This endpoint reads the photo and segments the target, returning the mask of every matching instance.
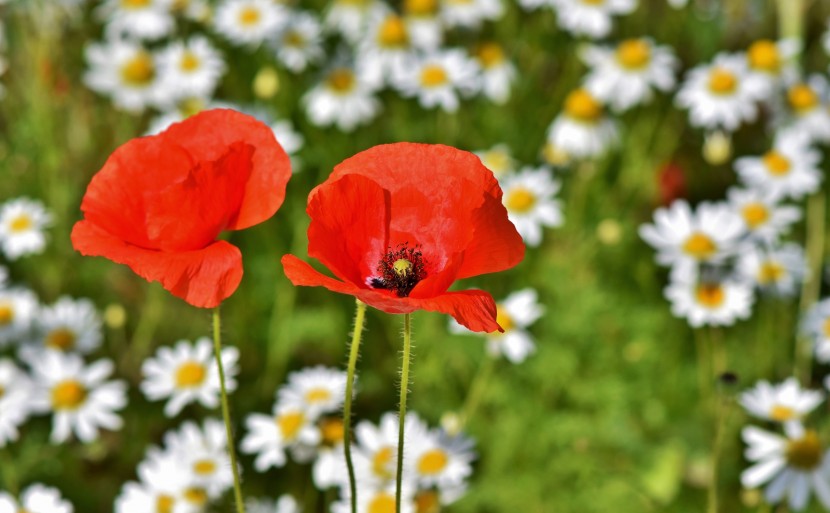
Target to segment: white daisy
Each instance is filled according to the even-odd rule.
[[[268,499],[249,499],[246,503],[246,511],[249,513],[303,513],[299,504],[293,496],[286,494],[279,497],[276,502]]]
[[[751,389],[740,394],[739,403],[748,413],[760,419],[783,423],[801,420],[816,408],[824,399],[824,393],[817,391],[802,389],[796,378],[791,377],[776,386],[765,380],[761,380]]]
[[[348,473],[343,449],[344,429],[342,418],[337,417],[324,417],[317,422],[321,434],[320,445],[317,449],[317,455],[312,468],[312,476],[315,484],[321,491],[336,486],[340,487],[348,485]]]
[[[18,288],[10,288],[8,289],[0,289],[0,348],[12,343],[20,343],[29,338],[30,331],[39,307],[37,297],[29,290]]]
[[[813,339],[816,357],[819,362],[826,363],[830,362],[830,299],[825,299],[812,306],[803,319],[801,329],[803,333]]]
[[[417,97],[420,105],[425,108],[441,107],[445,112],[455,112],[460,105],[459,94],[466,96],[473,94],[480,88],[479,79],[479,69],[476,63],[461,50],[448,50],[423,56],[412,62],[410,66],[400,71],[397,75],[396,86],[405,97]]]
[[[39,483],[35,483],[30,485],[21,492],[17,501],[9,492],[0,491],[0,513],[73,513],[74,509],[71,503],[64,499],[58,489],[49,487]]]
[[[431,430],[427,436],[421,437],[407,447],[408,464],[411,466],[413,474],[418,481],[419,487],[427,488],[436,487],[440,489],[451,488],[461,485],[472,473],[472,461],[476,458],[473,450],[474,442],[470,439],[460,435],[452,437],[439,430]]]
[[[783,205],[779,203],[779,197],[772,192],[755,189],[742,189],[734,187],[727,191],[729,204],[740,218],[747,233],[756,240],[771,242],[777,240],[779,236],[787,233],[793,224],[801,219],[801,213],[799,208],[789,205]]]
[[[33,346],[25,346],[25,351],[38,350],[45,348],[66,352],[77,352],[83,354],[88,354],[99,348],[103,339],[101,318],[93,303],[88,299],[73,299],[63,295],[52,305],[43,307],[34,322]]]
[[[103,4],[95,11],[106,23],[106,33],[109,38],[128,38],[142,40],[157,40],[170,34],[175,27],[174,19],[170,11],[172,0],[105,0]]]
[[[31,403],[32,409],[37,412],[53,412],[53,427],[50,440],[54,443],[61,443],[67,440],[73,431],[81,442],[90,442],[98,438],[99,428],[117,430],[122,427],[122,419],[114,412],[125,407],[127,403],[126,384],[121,381],[104,381],[112,374],[114,367],[112,361],[103,359],[86,366],[80,356],[72,353],[68,354],[51,350],[44,350],[35,358],[31,358],[29,362],[35,387]]]
[[[502,17],[504,8],[501,0],[440,0],[440,14],[446,27],[462,27],[472,29],[478,29],[484,21],[492,20],[496,20]]]
[[[726,326],[734,324],[738,319],[748,319],[754,299],[752,284],[729,278],[719,280],[698,276],[697,272],[688,272],[680,265],[671,274],[670,281],[664,292],[665,297],[670,301],[672,314],[676,317],[686,319],[690,326],[697,328],[705,325],[718,326]]]
[[[509,218],[521,235],[527,245],[534,247],[538,246],[542,240],[542,227],[554,227],[562,225],[563,221],[560,202],[554,198],[561,186],[560,182],[552,178],[552,172],[549,168],[541,167],[536,169],[525,167],[520,172],[501,177],[500,182],[503,192],[503,202],[508,212]]]
[[[778,248],[758,248],[746,249],[741,253],[737,263],[737,271],[747,279],[755,283],[760,288],[785,297],[793,297],[802,283],[807,272],[807,262],[802,248],[797,243],[788,243]]]
[[[631,13],[637,7],[637,0],[552,0],[557,11],[559,27],[575,35],[585,35],[594,39],[604,38],[610,33],[612,26],[612,17]]]
[[[360,485],[357,490],[357,513],[396,513],[396,486],[394,482],[381,487]],[[416,513],[416,508],[413,501],[414,495],[414,488],[408,483],[403,483],[401,491],[401,501],[399,513]],[[344,497],[341,501],[331,503],[331,513],[351,513],[348,488],[343,490]]]
[[[136,42],[125,40],[112,40],[101,44],[90,44],[86,49],[85,55],[89,69],[85,72],[83,80],[89,88],[99,93],[110,97],[116,106],[130,112],[139,113],[150,106],[162,106],[172,101],[166,95],[161,83],[156,56]]]
[[[822,179],[822,173],[820,169],[821,154],[806,144],[806,140],[796,132],[785,132],[778,137],[773,148],[761,157],[743,157],[735,160],[734,167],[742,182],[751,187],[767,191],[774,196],[798,199],[817,190]]]
[[[28,376],[9,359],[0,357],[0,447],[5,446],[7,442],[17,440],[19,435],[18,429],[26,420],[30,413],[29,401],[32,393],[32,384]]]
[[[286,10],[279,3],[268,0],[224,0],[217,6],[214,18],[215,30],[233,44],[239,46],[256,46],[273,37],[286,24],[288,16]]]
[[[741,55],[718,54],[711,64],[701,65],[689,71],[675,99],[678,106],[689,109],[690,122],[692,126],[705,128],[711,130],[721,128],[730,132],[736,130],[742,123],[755,121],[758,110],[757,102],[766,96],[766,86],[765,81],[747,73],[747,60]]]
[[[786,95],[787,104],[790,114],[789,127],[794,130],[803,134],[807,134],[811,140],[824,143],[830,142],[830,107],[827,102],[828,88],[827,79],[820,75],[813,75],[805,82],[797,82],[788,87]]]
[[[197,482],[192,469],[186,466],[178,454],[163,452],[156,449],[149,449],[147,458],[139,464],[137,471],[140,482],[127,482],[115,502],[115,513],[157,513],[167,511],[171,513],[202,513],[208,500],[207,490]]]
[[[618,136],[615,124],[605,115],[603,105],[585,89],[580,88],[569,93],[565,100],[562,113],[556,118],[548,129],[547,142],[559,151],[563,152],[570,157],[579,158],[588,158],[600,155],[617,142]]]
[[[489,149],[472,152],[479,157],[483,165],[493,172],[497,178],[515,170],[516,163],[512,155],[509,147],[505,144],[497,144]]]
[[[512,84],[515,80],[517,75],[516,67],[505,55],[503,48],[493,41],[479,45],[475,55],[481,71],[482,92],[489,99],[498,104],[504,104],[509,98]]]
[[[786,495],[790,510],[799,511],[805,508],[810,499],[811,491],[815,491],[817,497],[825,508],[830,508],[830,464],[817,433],[811,430],[794,429],[785,437],[749,425],[742,430],[742,437],[746,444],[745,458],[754,464],[741,474],[741,483],[748,488],[756,488],[764,484],[769,483],[764,493],[765,499],[772,504],[780,503]]]
[[[434,51],[441,47],[444,39],[444,29],[440,15],[440,7],[439,0],[405,0],[402,5],[403,15],[414,47],[428,51]]]
[[[727,204],[704,202],[698,205],[694,213],[686,200],[677,200],[668,208],[660,208],[654,212],[654,224],[643,224],[639,230],[640,236],[657,251],[656,259],[658,263],[669,266],[679,262],[717,262],[734,252],[740,239],[744,234],[743,222]]]
[[[675,82],[674,73],[679,64],[670,47],[655,45],[649,37],[623,40],[615,48],[587,45],[581,56],[590,69],[585,79],[585,88],[599,100],[607,104],[616,111],[624,111],[636,105],[647,103],[652,98],[654,89],[666,92],[674,88]]]
[[[248,432],[241,442],[240,447],[243,453],[256,454],[255,467],[259,472],[263,472],[272,466],[281,468],[286,462],[286,450],[294,449],[300,446],[314,446],[319,443],[321,435],[311,416],[302,408],[292,405],[282,405],[278,403],[274,405],[274,415],[252,414],[247,417],[246,422]]]
[[[786,39],[775,42],[767,39],[761,39],[752,43],[747,50],[746,55],[749,75],[754,75],[766,82],[767,94],[774,92],[782,78],[790,78],[797,72],[793,59],[800,52],[800,43],[794,39]]]
[[[327,72],[323,81],[307,92],[303,98],[307,114],[312,123],[319,126],[326,126],[335,125],[342,131],[349,132],[355,129],[358,125],[366,123],[375,117],[381,108],[381,104],[374,95],[375,87],[362,76],[349,67],[335,67]]]
[[[330,30],[341,34],[349,43],[354,44],[364,35],[370,19],[387,9],[386,4],[378,0],[334,0],[330,3],[324,19],[324,26]]]
[[[320,415],[324,413],[332,413],[340,410],[344,400],[347,377],[346,373],[336,369],[317,366],[290,373],[287,384],[278,390],[278,400],[280,404],[297,406],[305,410],[313,420]]]
[[[277,35],[273,44],[277,58],[286,68],[295,73],[302,72],[311,63],[319,61],[324,55],[322,44],[322,29],[320,23],[314,15],[306,12],[293,12],[290,16],[284,27]]]
[[[354,432],[357,443],[353,447],[353,454],[355,470],[358,482],[370,489],[381,489],[390,483],[394,485],[397,473],[397,456],[399,423],[397,413],[385,413],[381,418],[378,427],[368,421],[362,421],[356,425]],[[411,466],[407,464],[406,457],[409,453],[408,447],[416,445],[421,437],[428,436],[428,428],[415,412],[406,413],[404,429],[406,434],[404,470],[403,481],[408,483],[413,481],[414,477]],[[361,499],[359,490],[357,499]]]
[[[203,423],[201,428],[193,422],[189,421],[184,423],[178,431],[165,433],[164,442],[169,455],[175,458],[182,469],[189,469],[192,478],[191,486],[206,493],[208,498],[216,499],[233,486],[233,477],[230,459],[227,450],[227,433],[223,422],[216,419],[208,418]]]
[[[410,69],[415,58],[414,47],[409,28],[405,19],[391,10],[385,10],[374,13],[369,21],[368,27],[358,45],[357,52],[357,67],[359,72],[368,83],[378,88],[386,84],[393,85],[399,82],[401,75]]]
[[[7,201],[0,206],[0,249],[8,260],[15,260],[25,255],[42,253],[45,248],[46,240],[44,229],[50,225],[52,218],[41,202],[22,197]]]
[[[159,65],[163,78],[161,87],[166,89],[168,93],[163,95],[175,101],[192,97],[205,98],[211,97],[221,77],[225,72],[226,67],[221,55],[204,36],[194,36],[185,42],[179,41],[170,44],[159,54]]]
[[[142,365],[142,372],[145,378],[141,385],[142,391],[148,399],[153,401],[169,398],[164,410],[165,416],[174,417],[189,403],[198,402],[208,409],[215,409],[219,406],[220,382],[218,368],[214,359],[212,339],[203,336],[192,344],[185,340],[179,340],[174,348],[160,347],[154,357],[148,358]],[[225,386],[229,393],[237,389],[235,377],[238,372],[237,364],[239,353],[235,347],[226,347],[220,352],[225,373]]]

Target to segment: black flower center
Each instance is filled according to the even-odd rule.
[[[418,245],[412,248],[405,242],[395,248],[389,247],[386,253],[379,263],[377,269],[379,277],[371,279],[371,286],[378,289],[392,290],[398,297],[406,297],[417,284],[426,277],[425,266],[426,262]]]

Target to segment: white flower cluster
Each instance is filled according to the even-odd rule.
[[[46,237],[43,231],[51,222],[51,216],[41,202],[22,197],[5,202],[0,205],[0,251],[10,262],[27,255],[42,253],[46,246]],[[0,61],[0,71],[2,68],[2,61]]]
[[[62,498],[60,491],[54,488],[38,483],[34,483],[20,492],[19,498],[15,498],[12,494],[4,491],[0,491],[0,513],[18,513],[22,512],[31,513],[74,513],[74,508],[71,503]]]

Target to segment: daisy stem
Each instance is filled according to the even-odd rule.
[[[213,311],[213,329],[214,351],[219,374],[222,410],[223,418],[226,430],[228,452],[231,462],[231,466],[234,483],[234,490],[237,513],[245,513],[244,501],[242,495],[240,478],[232,432],[229,403],[225,383],[225,379],[224,370],[221,357],[221,331],[220,310],[217,306]]]
[[[343,416],[344,428],[344,452],[349,478],[351,509],[351,513],[356,513],[357,509],[357,494],[355,473],[351,453],[351,411],[353,395],[353,388],[356,366],[364,323],[366,304],[359,300],[356,300],[356,307],[355,324],[350,347],[350,352],[348,364]]]
[[[778,0],[778,8],[779,18],[778,22],[779,28],[779,34],[781,38],[791,38],[796,39],[801,43],[802,41],[805,4],[804,0]]]
[[[802,318],[815,302],[819,299],[822,273],[822,263],[824,254],[825,234],[826,199],[823,193],[819,191],[808,199],[806,218],[807,234],[805,243],[808,266],[808,274],[805,278],[800,297],[799,310]],[[794,359],[794,374],[803,384],[808,385],[812,363],[812,351],[808,337],[801,336],[796,339]]]
[[[404,430],[406,410],[406,405],[409,382],[409,371],[411,352],[411,313],[406,313],[404,317],[403,349],[401,373],[400,392],[399,426],[397,456],[396,489],[396,513],[401,513],[401,508],[402,482],[404,447]]]

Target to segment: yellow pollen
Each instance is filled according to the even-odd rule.
[[[0,398],[2,398],[5,394],[5,389],[1,384],[0,386]]]
[[[162,494],[163,495],[159,495],[156,501],[156,513],[172,513],[174,504],[174,498],[170,496]]]
[[[193,470],[196,474],[203,475],[209,475],[214,473],[216,469],[216,465],[214,461],[205,459],[197,461],[193,464]]]
[[[438,494],[434,491],[425,491],[418,494],[415,499],[416,513],[440,513],[441,508]]]
[[[179,63],[180,69],[186,72],[190,72],[198,70],[201,66],[201,61],[199,57],[194,53],[190,51],[185,51],[182,55]]]
[[[448,458],[445,452],[439,449],[432,449],[434,450],[427,451],[420,459],[418,463],[418,472],[422,474],[433,475],[440,473],[447,466]]]
[[[564,106],[565,113],[570,117],[578,121],[590,123],[595,123],[602,116],[603,110],[601,104],[586,90],[581,88],[571,92],[566,98]]]
[[[152,82],[155,76],[155,66],[151,55],[145,51],[141,50],[121,66],[120,72],[122,80],[129,85],[136,86],[145,86]]]
[[[321,421],[320,428],[323,441],[329,445],[335,445],[343,441],[344,437],[344,425],[341,419],[325,419]]]
[[[338,68],[329,73],[326,81],[329,89],[341,94],[345,94],[350,92],[354,89],[355,83],[355,76],[353,72],[346,68]]]
[[[819,103],[819,97],[810,87],[804,84],[798,84],[789,89],[788,94],[788,101],[793,110],[795,110],[799,115],[813,110]]]
[[[514,212],[522,214],[529,212],[535,206],[537,199],[535,194],[525,187],[517,187],[512,189],[511,189],[507,196],[505,203],[506,208],[511,212]]]
[[[698,302],[702,305],[708,308],[718,308],[724,303],[725,297],[725,293],[722,286],[719,284],[715,283],[713,284],[702,284],[697,286],[696,297]]]
[[[737,77],[731,72],[723,68],[716,67],[710,71],[708,86],[711,92],[720,95],[727,95],[732,93],[736,90],[738,83]]]
[[[688,254],[698,259],[702,260],[710,257],[717,251],[717,247],[713,240],[708,236],[699,232],[695,232],[687,239],[683,246],[683,251]]]
[[[784,406],[778,405],[774,405],[771,409],[769,415],[770,419],[778,422],[782,422],[794,419],[797,417],[796,412],[792,408]]]
[[[823,333],[826,338],[830,338],[830,318],[828,318],[823,321]]]
[[[395,513],[396,510],[395,497],[386,493],[380,493],[371,499],[368,505],[367,513]]]
[[[510,157],[506,152],[497,150],[489,150],[491,151],[484,152],[481,158],[483,164],[497,175],[503,174],[509,170],[511,165],[511,161]]]
[[[747,225],[751,228],[754,229],[762,225],[768,221],[769,217],[769,212],[767,208],[763,203],[757,202],[753,202],[745,204],[741,211],[742,216]]]
[[[9,224],[9,228],[11,232],[16,233],[24,232],[30,230],[34,224],[32,220],[27,214],[22,214],[12,220]]]
[[[297,47],[301,47],[305,45],[305,39],[302,34],[293,30],[289,30],[285,35],[283,39],[284,44],[288,46]]]
[[[398,16],[393,15],[388,17],[382,22],[377,35],[377,41],[380,46],[385,47],[404,47],[408,45],[409,38],[406,26],[402,18]]]
[[[120,4],[122,8],[127,9],[138,9],[149,6],[151,4],[151,0],[121,0]]]
[[[606,0],[581,0],[583,4],[595,6],[603,5],[604,4]]]
[[[176,388],[184,388],[198,386],[203,382],[206,376],[206,370],[203,364],[193,361],[187,361],[180,365],[177,370],[175,376]]]
[[[780,69],[781,61],[777,46],[771,40],[760,40],[753,43],[748,49],[747,54],[750,67],[754,69],[773,73],[777,73]]]
[[[776,283],[786,276],[786,269],[779,263],[772,261],[766,261],[761,264],[758,274],[758,282],[762,285],[766,285],[772,283]]]
[[[4,302],[0,302],[0,326],[5,326],[11,324],[14,319],[14,310],[11,303],[6,301],[2,301]]]
[[[814,430],[810,430],[805,433],[804,438],[788,441],[785,452],[786,458],[789,465],[798,469],[807,471],[816,468],[820,463],[822,459],[822,448],[817,434]]]
[[[393,269],[396,274],[400,276],[404,276],[409,273],[412,267],[412,263],[406,259],[402,258],[397,260],[393,263]]]
[[[45,344],[47,347],[65,351],[72,350],[75,346],[76,338],[76,334],[72,331],[66,328],[59,328],[50,332],[45,339]]]
[[[497,323],[504,329],[505,333],[510,331],[513,328],[514,324],[513,320],[506,310],[503,305],[497,303]]]
[[[395,475],[390,469],[394,455],[392,447],[387,446],[382,448],[375,453],[372,459],[372,469],[374,474],[385,479],[391,479]]]
[[[649,45],[645,40],[639,39],[628,39],[619,44],[616,50],[616,57],[620,64],[625,68],[633,70],[641,69],[647,66],[650,60],[651,54],[651,49]]]
[[[52,405],[55,410],[73,410],[79,407],[85,400],[87,392],[83,385],[74,380],[67,380],[58,383],[52,389],[51,393]]]
[[[317,403],[324,402],[330,400],[332,395],[330,391],[324,388],[313,388],[306,393],[305,396],[306,401],[310,403]]]
[[[438,4],[437,0],[404,0],[404,11],[407,15],[416,16],[428,16],[433,15],[437,12]]]
[[[208,497],[206,491],[202,488],[195,487],[191,487],[186,489],[183,493],[184,498],[189,502],[200,506],[206,504]]]
[[[477,55],[479,61],[484,68],[492,68],[504,62],[505,58],[504,52],[501,46],[496,43],[489,42],[483,44],[478,48]]]
[[[789,159],[778,152],[774,150],[771,150],[762,157],[763,162],[770,174],[777,176],[783,176],[788,174],[791,169],[791,164]]]
[[[427,65],[421,70],[420,79],[422,86],[427,87],[436,87],[448,83],[448,77],[446,71],[441,66],[435,65]]]
[[[178,110],[185,118],[197,114],[203,110],[206,106],[203,99],[195,97],[184,99],[178,106]]]
[[[291,440],[295,438],[299,432],[305,420],[305,415],[301,412],[291,412],[279,416],[276,420],[278,426],[285,440]]]
[[[238,21],[241,25],[246,26],[251,26],[255,25],[260,22],[261,16],[260,10],[252,6],[245,6],[238,14]]]

